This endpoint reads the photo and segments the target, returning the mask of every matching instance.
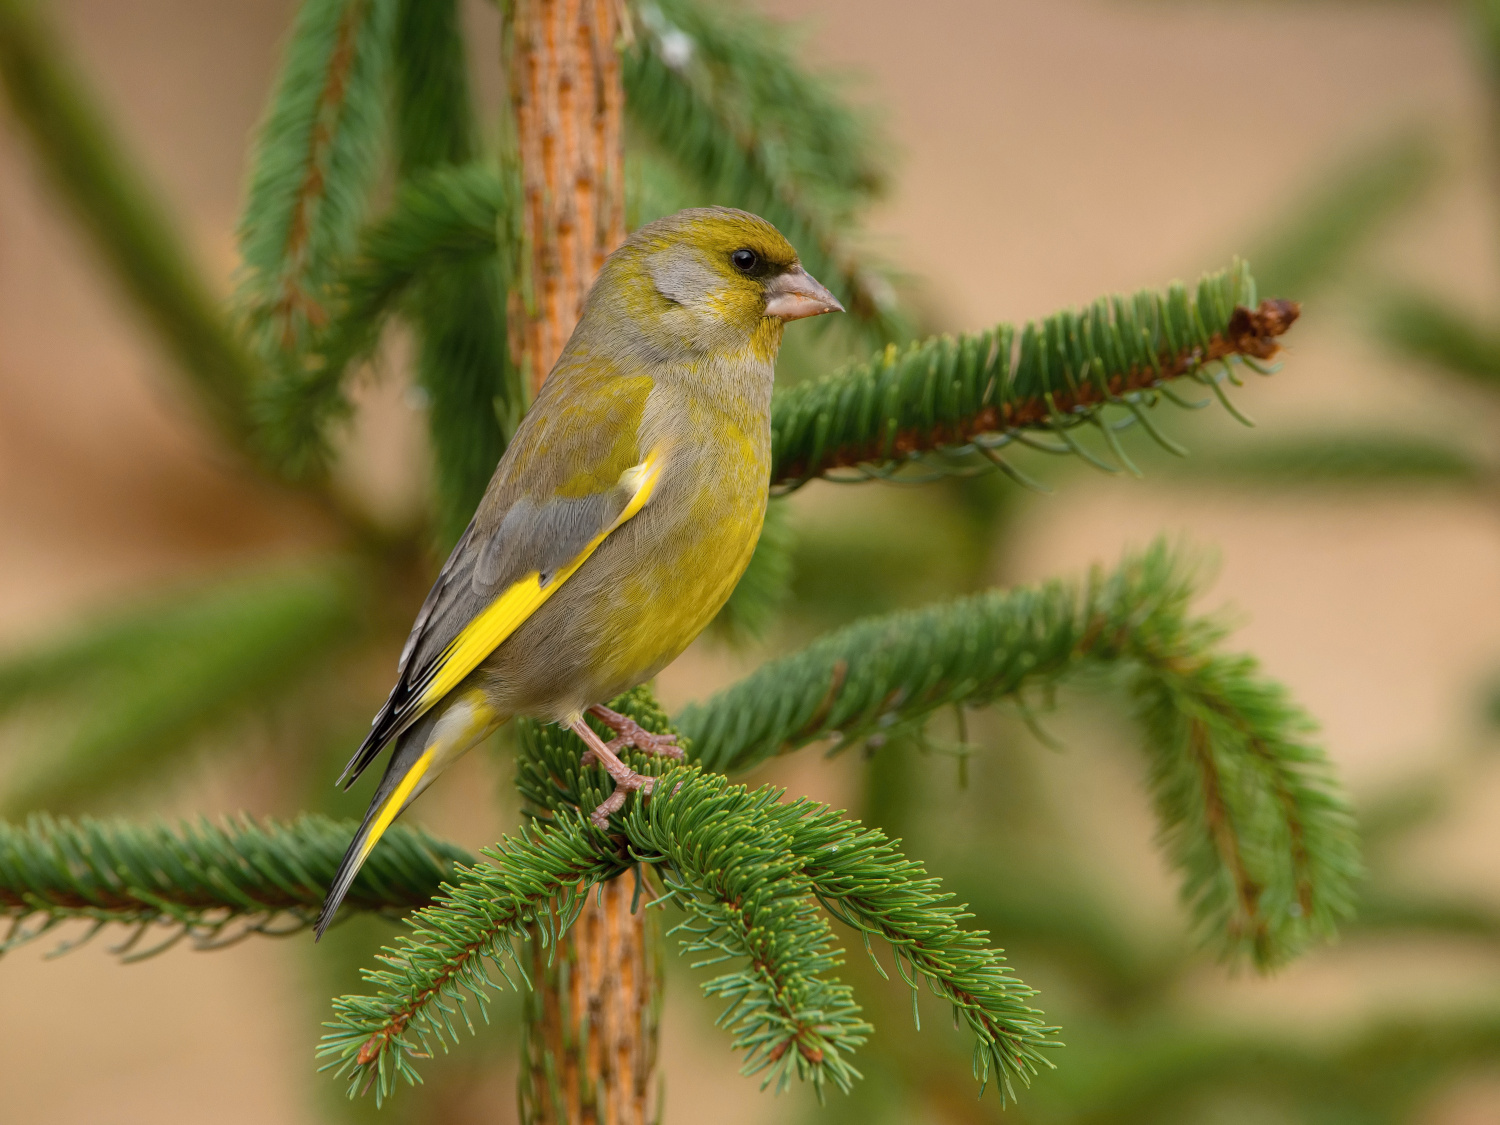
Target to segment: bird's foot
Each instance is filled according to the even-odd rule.
[[[588,711],[611,729],[618,736],[607,745],[617,754],[624,748],[632,748],[647,753],[682,760],[684,756],[683,750],[676,745],[677,734],[657,734],[647,730],[631,718],[602,705],[593,705]]]
[[[649,793],[653,790],[656,779],[636,772],[620,760],[614,748],[629,736],[624,735],[606,744],[581,717],[565,725],[582,739],[588,748],[580,759],[581,765],[602,764],[615,782],[615,790],[590,815],[591,822],[602,830],[607,829],[609,817],[623,808],[627,793],[634,791]],[[676,756],[682,756],[679,749]]]
[[[615,778],[616,786],[614,790],[589,816],[590,821],[601,830],[607,830],[610,817],[624,807],[627,793],[638,790],[646,794],[652,793],[655,785],[656,778],[629,771],[627,776]]]

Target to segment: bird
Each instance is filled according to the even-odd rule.
[[[601,763],[615,783],[612,793],[589,817],[601,829],[633,790],[649,793],[654,780],[631,769],[618,755],[625,747],[680,759],[674,736],[652,734],[605,704],[655,675],[686,648],[723,606],[751,558],[764,520],[769,491],[771,398],[775,363],[786,322],[844,310],[834,295],[807,272],[790,242],[766,219],[734,208],[687,209],[640,227],[606,259],[586,298],[574,331],[513,435],[473,516],[420,608],[398,662],[396,683],[340,779],[346,790],[389,744],[394,746],[372,801],[335,874],[315,927],[321,939],[362,864],[393,821],[455,760],[514,716],[560,724],[585,742],[584,764]],[[607,743],[584,721],[594,715],[616,735]]]

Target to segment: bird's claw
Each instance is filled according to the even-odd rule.
[[[588,712],[616,734],[605,743],[581,720],[575,720],[571,727],[588,747],[579,758],[579,765],[601,764],[615,780],[615,788],[588,817],[596,828],[609,829],[609,817],[625,807],[625,794],[636,792],[649,793],[655,786],[656,778],[636,772],[619,759],[619,751],[629,748],[678,760],[682,760],[682,749],[676,742],[676,735],[659,735],[646,729],[628,715],[623,715],[604,706],[591,706]],[[680,780],[673,792],[682,787]]]
[[[616,786],[613,792],[591,813],[589,818],[594,825],[602,830],[607,830],[610,816],[624,808],[627,792],[639,790],[644,794],[652,793],[657,779],[631,771],[630,776],[623,778],[616,778]]]
[[[676,746],[676,734],[657,734],[647,730],[632,719],[602,706],[590,707],[591,713],[616,733],[616,737],[605,744],[580,718],[571,728],[590,746],[579,759],[582,766],[602,764],[615,782],[615,789],[590,815],[591,822],[602,830],[607,829],[610,816],[623,809],[628,792],[639,791],[646,795],[653,791],[657,779],[630,769],[619,757],[620,750],[631,748],[647,753],[679,760],[685,756],[682,748]]]
[[[616,757],[625,749],[634,749],[650,754],[682,760],[684,756],[683,750],[675,745],[675,735],[658,735],[643,730],[635,737],[622,735],[609,741],[606,746]],[[587,766],[599,762],[599,756],[591,749],[585,751],[580,760],[582,765]],[[644,744],[634,738],[646,740]]]
[[[621,749],[632,748],[650,754],[681,760],[685,757],[682,748],[676,745],[677,735],[673,733],[659,734],[647,730],[633,719],[601,705],[590,707],[590,712],[614,732],[617,736],[607,744],[611,751],[618,754]]]

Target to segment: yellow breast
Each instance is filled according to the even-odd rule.
[[[651,502],[625,532],[634,561],[622,577],[606,628],[611,637],[600,656],[606,679],[635,682],[673,660],[709,624],[730,595],[753,555],[766,512],[770,436],[721,413],[718,418],[690,419],[696,432],[705,435],[693,449],[675,451],[686,459],[678,475],[665,475]]]

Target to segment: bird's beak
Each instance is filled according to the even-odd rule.
[[[766,285],[767,299],[765,315],[779,318],[784,322],[844,310],[840,302],[822,285],[798,265],[793,269],[771,278]]]

